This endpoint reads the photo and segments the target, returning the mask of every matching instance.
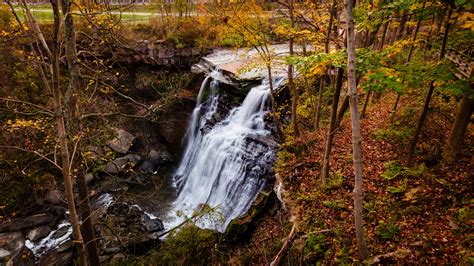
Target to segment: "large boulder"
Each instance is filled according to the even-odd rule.
[[[104,171],[107,173],[115,175],[118,174],[124,170],[127,165],[129,165],[132,167],[136,165],[141,159],[139,155],[133,154],[128,154],[128,155],[118,158],[117,158],[110,162],[106,164]]]
[[[40,214],[34,215],[24,218],[16,218],[11,220],[7,222],[4,222],[0,224],[0,233],[7,232],[19,231],[27,228],[31,228],[39,225],[48,224],[55,220],[55,217],[48,213],[44,213]]]
[[[107,142],[107,145],[113,150],[119,153],[126,154],[129,150],[132,145],[135,138],[133,135],[128,132],[124,130],[120,129],[121,130],[117,130],[115,138]]]

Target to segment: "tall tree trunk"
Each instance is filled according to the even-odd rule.
[[[408,14],[406,10],[405,9],[402,13],[401,20],[400,18],[400,23],[395,36],[395,41],[401,38],[403,34],[407,20],[408,20]]]
[[[364,47],[369,47],[373,45],[376,39],[378,31],[379,31],[381,24],[382,23],[379,23],[375,25],[375,29],[372,31],[370,31],[368,35],[365,44],[364,42]]]
[[[330,38],[333,22],[334,18],[336,15],[336,0],[333,0],[330,10],[330,17],[328,27],[326,32],[325,47],[325,52],[328,53],[329,53],[329,48]]]
[[[70,214],[70,218],[73,230],[74,240],[76,244],[80,260],[81,265],[86,265],[86,261],[83,238],[82,237],[78,215],[76,209],[73,189],[70,162],[70,158],[65,126],[61,95],[59,70],[60,48],[61,43],[60,38],[61,19],[57,0],[50,0],[52,5],[54,17],[53,50],[52,48],[52,74],[53,80],[52,85],[53,89],[54,107],[55,111],[57,132],[61,151],[62,171],[66,193],[68,207]]]
[[[367,258],[368,254],[368,250],[366,245],[363,226],[363,218],[362,214],[363,206],[363,182],[361,154],[361,139],[359,117],[358,110],[357,91],[355,67],[356,50],[355,49],[355,40],[354,19],[352,13],[352,0],[345,0],[345,2],[347,13],[347,32],[348,36],[347,40],[348,54],[348,63],[347,67],[348,83],[348,89],[350,97],[350,105],[352,125],[353,160],[354,174],[355,178],[354,195],[354,212],[356,237],[360,258],[363,260]]]
[[[82,232],[85,242],[85,246],[87,253],[88,260],[90,265],[100,265],[99,254],[96,238],[95,231],[92,219],[92,213],[91,209],[87,184],[84,173],[81,173],[78,177],[78,186],[80,205],[82,220]]]
[[[342,120],[346,111],[348,110],[349,106],[349,94],[345,95],[342,102],[338,112],[336,124],[336,127],[339,127]]]
[[[429,89],[424,105],[422,112],[418,121],[417,127],[414,136],[410,145],[408,156],[408,163],[407,161],[408,167],[412,165],[415,153],[417,143],[418,143],[420,133],[426,119],[430,103],[434,89],[434,81],[431,81]],[[444,34],[441,48],[439,60],[441,60],[444,58],[448,36],[449,30],[451,25],[450,22],[450,17],[453,9],[449,9],[448,16],[446,22]]]
[[[80,73],[76,62],[77,58],[76,39],[74,23],[71,11],[72,0],[60,0],[64,17],[65,31],[65,53],[70,79],[69,86],[65,95],[65,104],[68,108],[69,119],[69,130],[79,132],[82,126],[78,118],[79,116],[77,105],[77,99],[79,84]],[[77,182],[79,193],[81,215],[83,219],[82,224],[82,231],[89,264],[94,265],[99,265],[100,263],[95,234],[94,226],[90,218],[91,214],[90,202],[88,196],[88,192],[87,183],[83,174],[78,176],[78,182]]]
[[[323,93],[325,85],[325,75],[321,76],[320,81],[318,95],[318,102],[317,102],[315,118],[314,127],[315,130],[318,130],[320,125],[320,119],[321,115],[322,101]]]
[[[295,136],[299,136],[299,132],[297,114],[297,110],[299,94],[294,82],[294,65],[290,63],[288,66],[288,82],[290,90],[292,93],[292,104],[291,119],[293,127],[293,132]],[[292,31],[295,27],[294,10],[293,0],[288,0],[288,5],[290,20],[290,24]],[[290,33],[289,42],[289,52],[290,56],[294,56],[294,38],[293,33]]]
[[[474,99],[470,98],[473,96],[468,93],[464,93],[463,97],[460,105],[454,122],[450,131],[450,133],[444,149],[444,155],[443,153],[444,160],[449,161],[454,160],[460,148],[463,141],[464,136],[467,130],[472,114],[474,111]],[[473,86],[471,83],[471,91]]]
[[[417,23],[414,34],[411,44],[409,52],[405,64],[407,65],[410,63],[414,48],[414,45],[416,41],[418,32],[421,24],[421,18],[419,18],[417,22]],[[394,118],[396,113],[401,94],[397,92],[397,97],[394,105],[391,112],[390,123],[393,123]],[[426,2],[423,3],[423,7],[424,9],[425,5]],[[404,82],[403,80],[402,83]]]
[[[361,118],[365,118],[366,111],[368,104],[368,103],[370,99],[371,91],[369,91],[366,93],[366,97],[364,101],[363,108],[361,114]]]
[[[388,28],[389,22],[390,21],[386,21],[382,30],[383,31],[382,36],[380,41],[379,50],[382,50],[384,46],[385,41]]]
[[[329,175],[329,160],[332,147],[332,144],[335,133],[337,130],[336,124],[337,116],[337,111],[341,88],[342,88],[344,71],[342,68],[338,68],[336,84],[333,99],[331,115],[330,120],[330,124],[328,128],[328,131],[326,139],[325,148],[323,156],[323,166],[321,176],[321,181],[324,185]]]

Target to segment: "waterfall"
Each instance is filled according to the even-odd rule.
[[[175,174],[175,184],[178,190],[178,194],[172,208],[172,212],[178,212],[187,217],[192,216],[194,211],[204,206],[216,209],[216,215],[208,215],[196,222],[198,226],[224,232],[231,220],[245,213],[266,183],[262,175],[271,168],[275,150],[258,141],[265,138],[271,138],[271,131],[265,126],[264,117],[268,111],[270,90],[268,81],[264,80],[261,85],[256,86],[251,89],[241,105],[231,110],[227,117],[214,125],[208,130],[203,130],[216,112],[219,104],[218,81],[221,73],[215,70],[203,80],[197,99],[197,103],[191,118],[186,136],[185,148],[181,162]],[[170,226],[175,225],[182,221],[184,217],[176,217]]]

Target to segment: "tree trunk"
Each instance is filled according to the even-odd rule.
[[[321,181],[324,186],[326,181],[329,176],[329,160],[332,147],[333,138],[337,129],[336,125],[338,104],[340,96],[340,92],[342,87],[344,71],[342,68],[338,68],[336,84],[333,99],[331,115],[330,120],[330,124],[328,130],[323,157],[323,166],[321,176]]]
[[[60,49],[61,42],[60,39],[60,34],[61,20],[59,12],[59,8],[57,0],[50,0],[52,5],[54,17],[53,50],[52,48],[52,72],[53,80],[52,85],[53,89],[54,107],[55,111],[57,132],[61,151],[62,171],[66,193],[67,202],[70,215],[70,220],[73,228],[74,242],[76,243],[81,265],[86,265],[86,260],[84,248],[84,244],[80,228],[80,225],[75,204],[70,165],[70,157],[68,147],[68,143],[64,121],[63,107],[62,107],[59,71]]]
[[[294,65],[290,63],[288,66],[288,82],[290,90],[292,93],[292,104],[291,121],[293,126],[293,130],[294,136],[299,136],[299,132],[297,114],[298,99],[299,97],[298,90],[294,82]],[[295,25],[293,5],[293,0],[288,0],[288,6],[290,19],[290,23],[291,29],[294,29]],[[294,56],[294,37],[292,33],[290,33],[289,42],[289,52],[290,56]]]
[[[383,30],[383,31],[379,47],[379,50],[382,50],[383,48],[386,37],[387,32],[389,23],[389,21],[385,22]]]
[[[421,23],[421,19],[422,18],[418,19],[414,34],[411,44],[410,48],[406,61],[406,65],[408,65],[410,63],[414,48],[414,44],[417,38],[417,36]],[[401,94],[397,92],[397,97],[391,113],[390,123],[393,123],[394,118],[396,113],[398,104],[401,96]],[[424,9],[425,5],[426,2],[423,3],[423,7]],[[402,84],[404,81],[403,79]]]
[[[366,111],[368,104],[368,103],[370,99],[371,91],[369,91],[366,93],[366,97],[364,102],[363,107],[361,114],[361,118],[365,118]]]
[[[328,53],[329,53],[329,47],[331,31],[336,11],[335,6],[336,8],[336,0],[333,0],[332,5],[330,11],[330,17],[328,26],[326,34],[325,45],[325,52]]]
[[[397,97],[391,112],[390,123],[394,123],[393,122],[397,109],[398,105],[401,95],[401,94],[397,92]]]
[[[368,39],[367,37],[365,44],[364,42],[364,47],[369,47],[373,45],[376,39],[378,31],[379,31],[381,24],[382,23],[377,23],[379,24],[375,25],[375,29],[374,30],[369,32]]]
[[[403,11],[400,21],[399,28],[398,26],[397,32],[395,36],[395,41],[401,38],[403,34],[405,27],[405,25],[408,19],[408,15],[407,11]]]
[[[348,83],[348,88],[350,99],[350,105],[352,125],[353,160],[354,174],[355,178],[354,195],[354,212],[356,236],[360,259],[362,260],[366,259],[368,255],[368,251],[365,240],[363,225],[363,218],[362,214],[363,204],[363,181],[361,155],[361,139],[359,117],[358,111],[357,92],[355,65],[356,52],[355,49],[355,40],[354,19],[352,13],[352,0],[345,0],[345,2],[347,13],[347,31],[348,63],[347,67]]]
[[[471,116],[474,111],[474,99],[471,98],[469,93],[464,93],[463,97],[456,116],[455,120],[453,124],[445,147],[443,156],[446,161],[450,161],[454,160],[461,146],[465,134],[471,118]],[[471,88],[472,90],[472,83]]]
[[[314,129],[317,130],[319,129],[321,113],[323,92],[324,91],[325,83],[325,78],[324,74],[320,79],[319,89],[318,94],[318,102],[317,102],[315,118]]]
[[[83,173],[78,176],[78,186],[80,205],[81,212],[82,218],[82,232],[85,242],[85,246],[87,253],[88,260],[90,265],[100,265],[99,254],[98,250],[97,245],[95,230],[91,216],[92,214],[86,180]]]
[[[420,133],[426,119],[427,114],[434,89],[434,81],[431,81],[429,89],[424,105],[422,112],[420,116],[416,130],[409,149],[407,166],[411,166],[412,165],[415,153],[417,143],[418,143]],[[450,17],[453,9],[450,9],[447,17],[445,29],[441,48],[439,60],[443,60],[445,53],[447,40],[450,27]]]
[[[65,95],[65,104],[68,108],[69,119],[69,130],[79,132],[81,129],[81,123],[78,118],[80,115],[77,108],[77,97],[79,85],[79,78],[80,76],[79,69],[76,63],[77,57],[75,29],[71,10],[72,0],[60,0],[64,17],[65,33],[65,53],[70,79],[69,86]],[[78,176],[78,181],[77,183],[79,191],[80,206],[81,214],[83,219],[82,224],[82,229],[88,260],[91,265],[100,265],[99,256],[95,235],[95,231],[94,226],[90,217],[91,213],[88,192],[87,183],[83,174]]]
[[[411,44],[408,56],[406,62],[407,65],[411,60],[412,55],[414,48],[415,43],[417,36],[421,23],[422,18],[419,18],[417,22],[413,38]],[[424,8],[426,3],[427,2],[424,2],[422,8]]]
[[[342,120],[346,111],[348,110],[349,106],[349,95],[345,95],[344,97],[341,105],[338,112],[336,124],[336,127],[339,127]]]

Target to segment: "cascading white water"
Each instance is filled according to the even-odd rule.
[[[186,146],[182,160],[176,172],[175,181],[179,192],[176,200],[173,205],[173,212],[180,212],[189,218],[194,211],[204,205],[215,209],[220,215],[208,216],[198,221],[198,226],[223,232],[232,219],[244,214],[265,184],[265,179],[261,177],[263,171],[257,162],[270,162],[275,151],[251,140],[255,139],[269,137],[271,132],[265,128],[264,116],[268,109],[269,87],[268,81],[263,80],[262,84],[251,89],[241,105],[231,110],[225,119],[216,124],[207,132],[202,131],[208,121],[216,112],[219,100],[218,91],[218,80],[220,73],[215,71],[204,80],[198,95],[197,103],[192,115],[186,138]],[[174,219],[170,226],[177,225],[184,217]],[[206,93],[207,88],[210,88],[209,95],[204,103],[202,98]]]

